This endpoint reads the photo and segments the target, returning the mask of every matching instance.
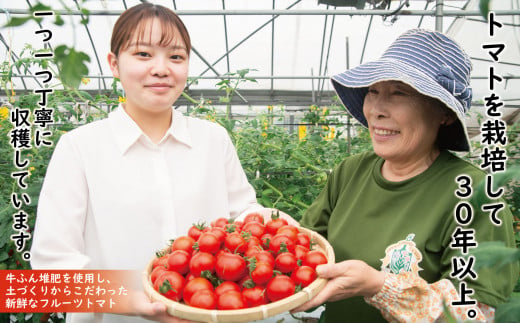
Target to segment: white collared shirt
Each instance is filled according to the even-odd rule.
[[[82,268],[143,270],[158,250],[166,247],[170,239],[186,234],[193,223],[203,221],[209,222],[218,217],[235,217],[259,208],[253,188],[248,182],[233,145],[225,129],[217,124],[183,115],[173,109],[171,126],[164,138],[155,145],[120,106],[105,119],[82,126],[63,135],[58,142],[48,167],[39,200],[31,254],[31,264],[34,269],[78,269]]]

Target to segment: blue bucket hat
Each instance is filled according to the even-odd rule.
[[[471,106],[472,92],[469,83],[472,65],[469,57],[456,42],[442,33],[421,29],[412,29],[399,36],[383,54],[379,60],[368,62],[339,74],[333,76],[331,80],[335,90],[343,104],[353,117],[366,127],[368,126],[363,113],[363,102],[369,86],[378,82],[391,80],[400,81],[412,87],[422,94],[437,99],[456,114],[457,121],[447,126],[441,126],[438,143],[440,148],[458,151],[470,151],[469,138],[465,124],[465,115]]]

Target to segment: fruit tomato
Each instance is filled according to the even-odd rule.
[[[257,222],[263,224],[264,224],[264,220],[263,216],[259,213],[255,212],[253,212],[246,215],[243,221],[244,225],[250,222]]]
[[[217,308],[220,310],[226,310],[241,309],[246,307],[242,298],[242,293],[237,291],[231,290],[227,291],[218,297],[217,302]]]
[[[188,231],[188,236],[192,237],[195,240],[197,240],[203,232],[204,232],[208,229],[205,224],[204,222],[200,223],[196,223],[192,225]]]
[[[212,273],[215,271],[215,258],[212,254],[205,252],[197,252],[191,257],[189,265],[190,271],[194,276],[199,277],[202,271],[208,271]]]
[[[191,254],[192,252],[193,254],[193,246],[196,240],[191,237],[187,236],[180,236],[174,240],[171,246],[171,251],[180,250],[184,250]]]
[[[266,262],[270,264],[274,267],[275,265],[275,259],[272,253],[266,250],[263,250],[258,252],[253,255],[253,258],[255,258],[257,262]]]
[[[228,219],[223,217],[220,217],[211,222],[211,226],[214,227],[220,227],[224,228],[228,223],[229,225],[229,221]]]
[[[265,223],[266,227],[266,232],[271,233],[269,234],[275,235],[278,229],[283,226],[287,225],[288,223],[285,219],[277,217],[275,219],[273,216],[273,218]]]
[[[215,266],[215,270],[218,278],[227,281],[239,281],[246,273],[246,262],[244,258],[238,254],[225,252],[219,254],[216,260]]]
[[[212,291],[214,289],[212,284],[208,279],[201,277],[196,277],[191,280],[187,282],[184,288],[183,294],[183,298],[185,302],[189,304],[191,303],[191,299],[192,297],[197,291],[205,289]]]
[[[285,235],[289,237],[292,241],[296,243],[297,239],[297,235],[299,234],[299,231],[297,227],[290,225],[286,225],[281,227],[277,230],[276,235]]]
[[[191,254],[184,250],[178,250],[173,251],[169,254],[168,259],[168,270],[175,271],[183,275],[187,273],[189,270],[189,264],[191,256]]]
[[[237,252],[243,254],[247,249],[247,243],[243,236],[242,238],[241,233],[235,232],[228,234],[224,241],[224,247],[230,251],[231,252]]]
[[[255,286],[255,287],[244,289],[242,292],[242,296],[244,303],[246,307],[253,307],[262,305],[267,304],[268,301],[265,292],[264,288],[263,288],[259,286]]]
[[[307,248],[308,249],[310,249],[311,244],[311,240],[309,236],[303,233],[298,233],[297,236],[296,245],[301,245]]]
[[[221,241],[220,241],[218,236],[215,234],[211,232],[203,232],[200,236],[195,245],[197,246],[199,251],[206,252],[210,253],[214,255],[220,250],[221,245]]]
[[[253,236],[259,238],[265,233],[265,225],[259,222],[253,221],[244,224],[242,228],[242,232],[247,232],[251,234]]]
[[[302,261],[302,265],[312,267],[315,271],[317,266],[321,264],[325,264],[328,262],[327,258],[324,253],[318,250],[310,250],[303,259]]]
[[[192,296],[190,300],[189,305],[194,307],[206,309],[216,309],[217,305],[217,297],[214,292],[214,291],[207,289],[202,289],[197,291],[192,295]]]
[[[275,259],[275,269],[283,273],[287,274],[292,272],[298,266],[296,257],[293,253],[289,252],[281,252]]]
[[[254,261],[256,262],[251,263],[250,270],[250,274],[251,278],[255,284],[259,285],[263,285],[269,282],[273,276],[273,272],[274,268],[273,267],[270,263],[266,262],[261,262],[263,261],[258,262]]]
[[[154,289],[164,296],[174,301],[178,301],[182,298],[182,294],[185,282],[184,277],[180,274],[176,272],[172,271],[165,271],[156,279],[154,285]]]
[[[159,276],[165,271],[167,270],[166,267],[162,266],[156,266],[152,271],[150,275],[151,282],[154,283]]]
[[[218,285],[215,289],[215,294],[219,297],[225,292],[230,290],[234,290],[239,292],[241,291],[241,287],[235,282],[229,281],[224,281]]]
[[[312,283],[317,277],[317,274],[315,270],[308,266],[301,266],[299,267],[291,273],[291,278],[295,283],[297,285],[301,285],[301,287],[305,287]]]
[[[286,251],[290,252],[294,252],[294,249],[295,245],[293,240],[286,235],[282,234],[283,235],[277,234],[270,240],[269,245],[269,250],[273,252],[276,255],[281,252]]]
[[[266,288],[266,292],[268,299],[272,302],[274,302],[292,295],[295,293],[295,288],[296,286],[293,280],[289,276],[283,275],[277,275],[269,282]]]

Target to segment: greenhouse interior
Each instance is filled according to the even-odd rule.
[[[470,86],[472,90],[471,109],[464,115],[471,148],[470,152],[456,152],[457,156],[479,166],[485,146],[482,132],[489,110],[498,105],[502,122],[507,128],[507,140],[501,143],[507,154],[507,174],[513,174],[507,183],[506,199],[512,212],[516,247],[520,247],[520,72],[520,0],[99,0],[0,0],[0,53],[3,59],[0,100],[0,233],[0,269],[30,269],[30,264],[11,236],[16,209],[11,197],[17,194],[25,196],[30,232],[34,228],[39,195],[54,147],[62,135],[82,125],[105,118],[127,98],[120,81],[114,75],[107,59],[110,52],[111,31],[120,15],[133,6],[147,2],[164,6],[174,11],[186,26],[191,40],[187,85],[172,107],[184,115],[209,120],[224,127],[231,138],[246,176],[255,191],[258,203],[285,212],[299,221],[325,186],[331,173],[344,158],[371,149],[369,131],[347,111],[334,88],[330,78],[359,65],[377,60],[398,37],[410,29],[423,29],[441,32],[460,44],[471,60]],[[28,135],[29,145],[20,149],[14,143],[12,109],[29,106],[32,112],[38,105],[53,111],[51,121],[40,121],[42,126]],[[65,316],[58,314],[11,314],[6,320],[13,322],[41,320],[60,323]],[[27,160],[28,177],[21,180],[12,175],[20,171],[19,156],[15,151],[22,151]],[[269,322],[304,322],[291,314],[263,320]],[[510,315],[520,317],[520,279],[515,288],[517,300]],[[318,309],[306,322],[317,322]],[[24,247],[29,251],[30,237]]]

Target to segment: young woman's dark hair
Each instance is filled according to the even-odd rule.
[[[120,51],[125,49],[129,46],[133,36],[136,33],[138,39],[142,39],[147,20],[155,18],[159,20],[163,33],[162,37],[160,41],[160,45],[170,44],[175,36],[176,31],[178,31],[186,48],[188,55],[191,50],[191,42],[189,34],[184,24],[178,16],[171,10],[163,6],[149,3],[142,3],[127,10],[119,17],[114,26],[111,41],[111,52],[118,56]]]

